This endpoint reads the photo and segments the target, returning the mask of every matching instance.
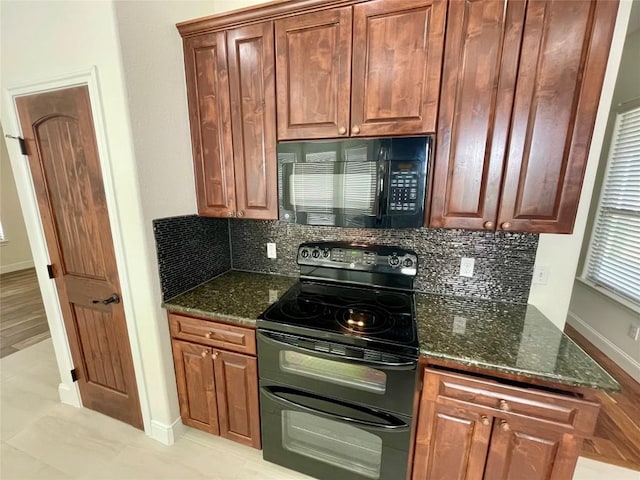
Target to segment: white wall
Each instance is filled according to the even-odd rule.
[[[608,63],[585,174],[573,233],[569,235],[541,234],[536,257],[536,266],[545,266],[549,268],[549,277],[546,285],[532,285],[528,301],[537,307],[555,324],[562,329],[566,320],[583,239],[601,150],[606,128],[609,109],[611,103],[624,42],[632,2],[628,0],[621,0]]]
[[[84,2],[66,1],[49,2],[15,1],[8,0],[0,2],[1,78],[3,93],[2,123],[7,133],[18,134],[18,128],[13,115],[13,107],[5,89],[91,69],[96,65],[101,99],[110,169],[107,176],[114,180],[105,188],[114,192],[113,197],[107,196],[115,247],[123,252],[118,261],[119,274],[123,288],[123,298],[133,350],[146,432],[150,434],[152,425],[170,425],[177,415],[175,404],[168,399],[165,371],[157,363],[158,358],[164,358],[169,346],[158,339],[158,325],[165,320],[158,317],[158,299],[152,287],[159,281],[150,262],[148,233],[142,212],[136,163],[133,151],[126,92],[120,55],[113,4],[107,1]],[[56,347],[56,354],[63,384],[70,390],[76,389],[69,376],[71,362],[61,324],[57,298],[43,268],[47,261],[46,249],[42,249],[42,232],[32,196],[31,181],[23,159],[15,145],[7,143],[25,217],[47,314]],[[150,79],[150,89],[158,79]]]
[[[25,225],[20,206],[7,148],[5,142],[0,142],[0,219],[4,233],[5,241],[0,244],[0,274],[29,268],[33,266],[33,262]],[[4,138],[4,132],[0,127],[0,136]]]

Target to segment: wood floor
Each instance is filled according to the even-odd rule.
[[[571,325],[565,325],[565,332],[584,350],[609,372],[620,384],[622,390],[618,393],[610,394],[599,391],[598,396],[602,406],[594,436],[584,441],[581,455],[592,459],[633,469],[640,470],[640,384],[625,372],[580,334]]]
[[[48,326],[37,279],[33,268],[0,275],[0,358],[16,352],[50,337]]]

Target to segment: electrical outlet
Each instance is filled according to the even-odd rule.
[[[269,303],[272,303],[278,300],[279,296],[279,294],[278,290],[269,289]]]
[[[549,275],[549,270],[550,270],[548,266],[541,266],[535,265],[532,278],[532,283],[535,284],[545,285],[548,283]]]
[[[454,316],[453,325],[453,330],[452,328],[453,333],[459,334],[463,334],[465,333],[467,320],[465,317],[459,316]]]
[[[459,275],[466,277],[471,277],[473,276],[475,260],[474,258],[466,257],[462,257],[461,259]]]
[[[628,336],[634,340],[636,341],[640,340],[640,325],[632,324],[631,324],[628,331]]]
[[[271,259],[275,259],[277,258],[276,249],[276,243],[267,243],[267,257]]]

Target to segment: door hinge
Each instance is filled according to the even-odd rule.
[[[47,266],[47,270],[49,278],[51,279],[55,278],[53,266],[49,264]]]
[[[77,371],[75,368],[70,371],[71,375],[72,381],[75,382],[78,380]]]
[[[13,139],[18,140],[20,149],[21,150],[21,154],[26,156],[27,154],[26,142],[25,142],[24,138],[10,135],[5,133],[5,137]]]

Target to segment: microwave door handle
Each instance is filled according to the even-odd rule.
[[[382,424],[353,418],[317,409],[309,406],[303,405],[283,397],[279,395],[268,386],[261,388],[262,393],[268,397],[273,401],[283,403],[291,407],[306,411],[313,414],[327,418],[354,424],[362,426],[366,429],[385,430],[392,430],[405,429],[410,426],[398,419],[398,423],[389,425]]]

